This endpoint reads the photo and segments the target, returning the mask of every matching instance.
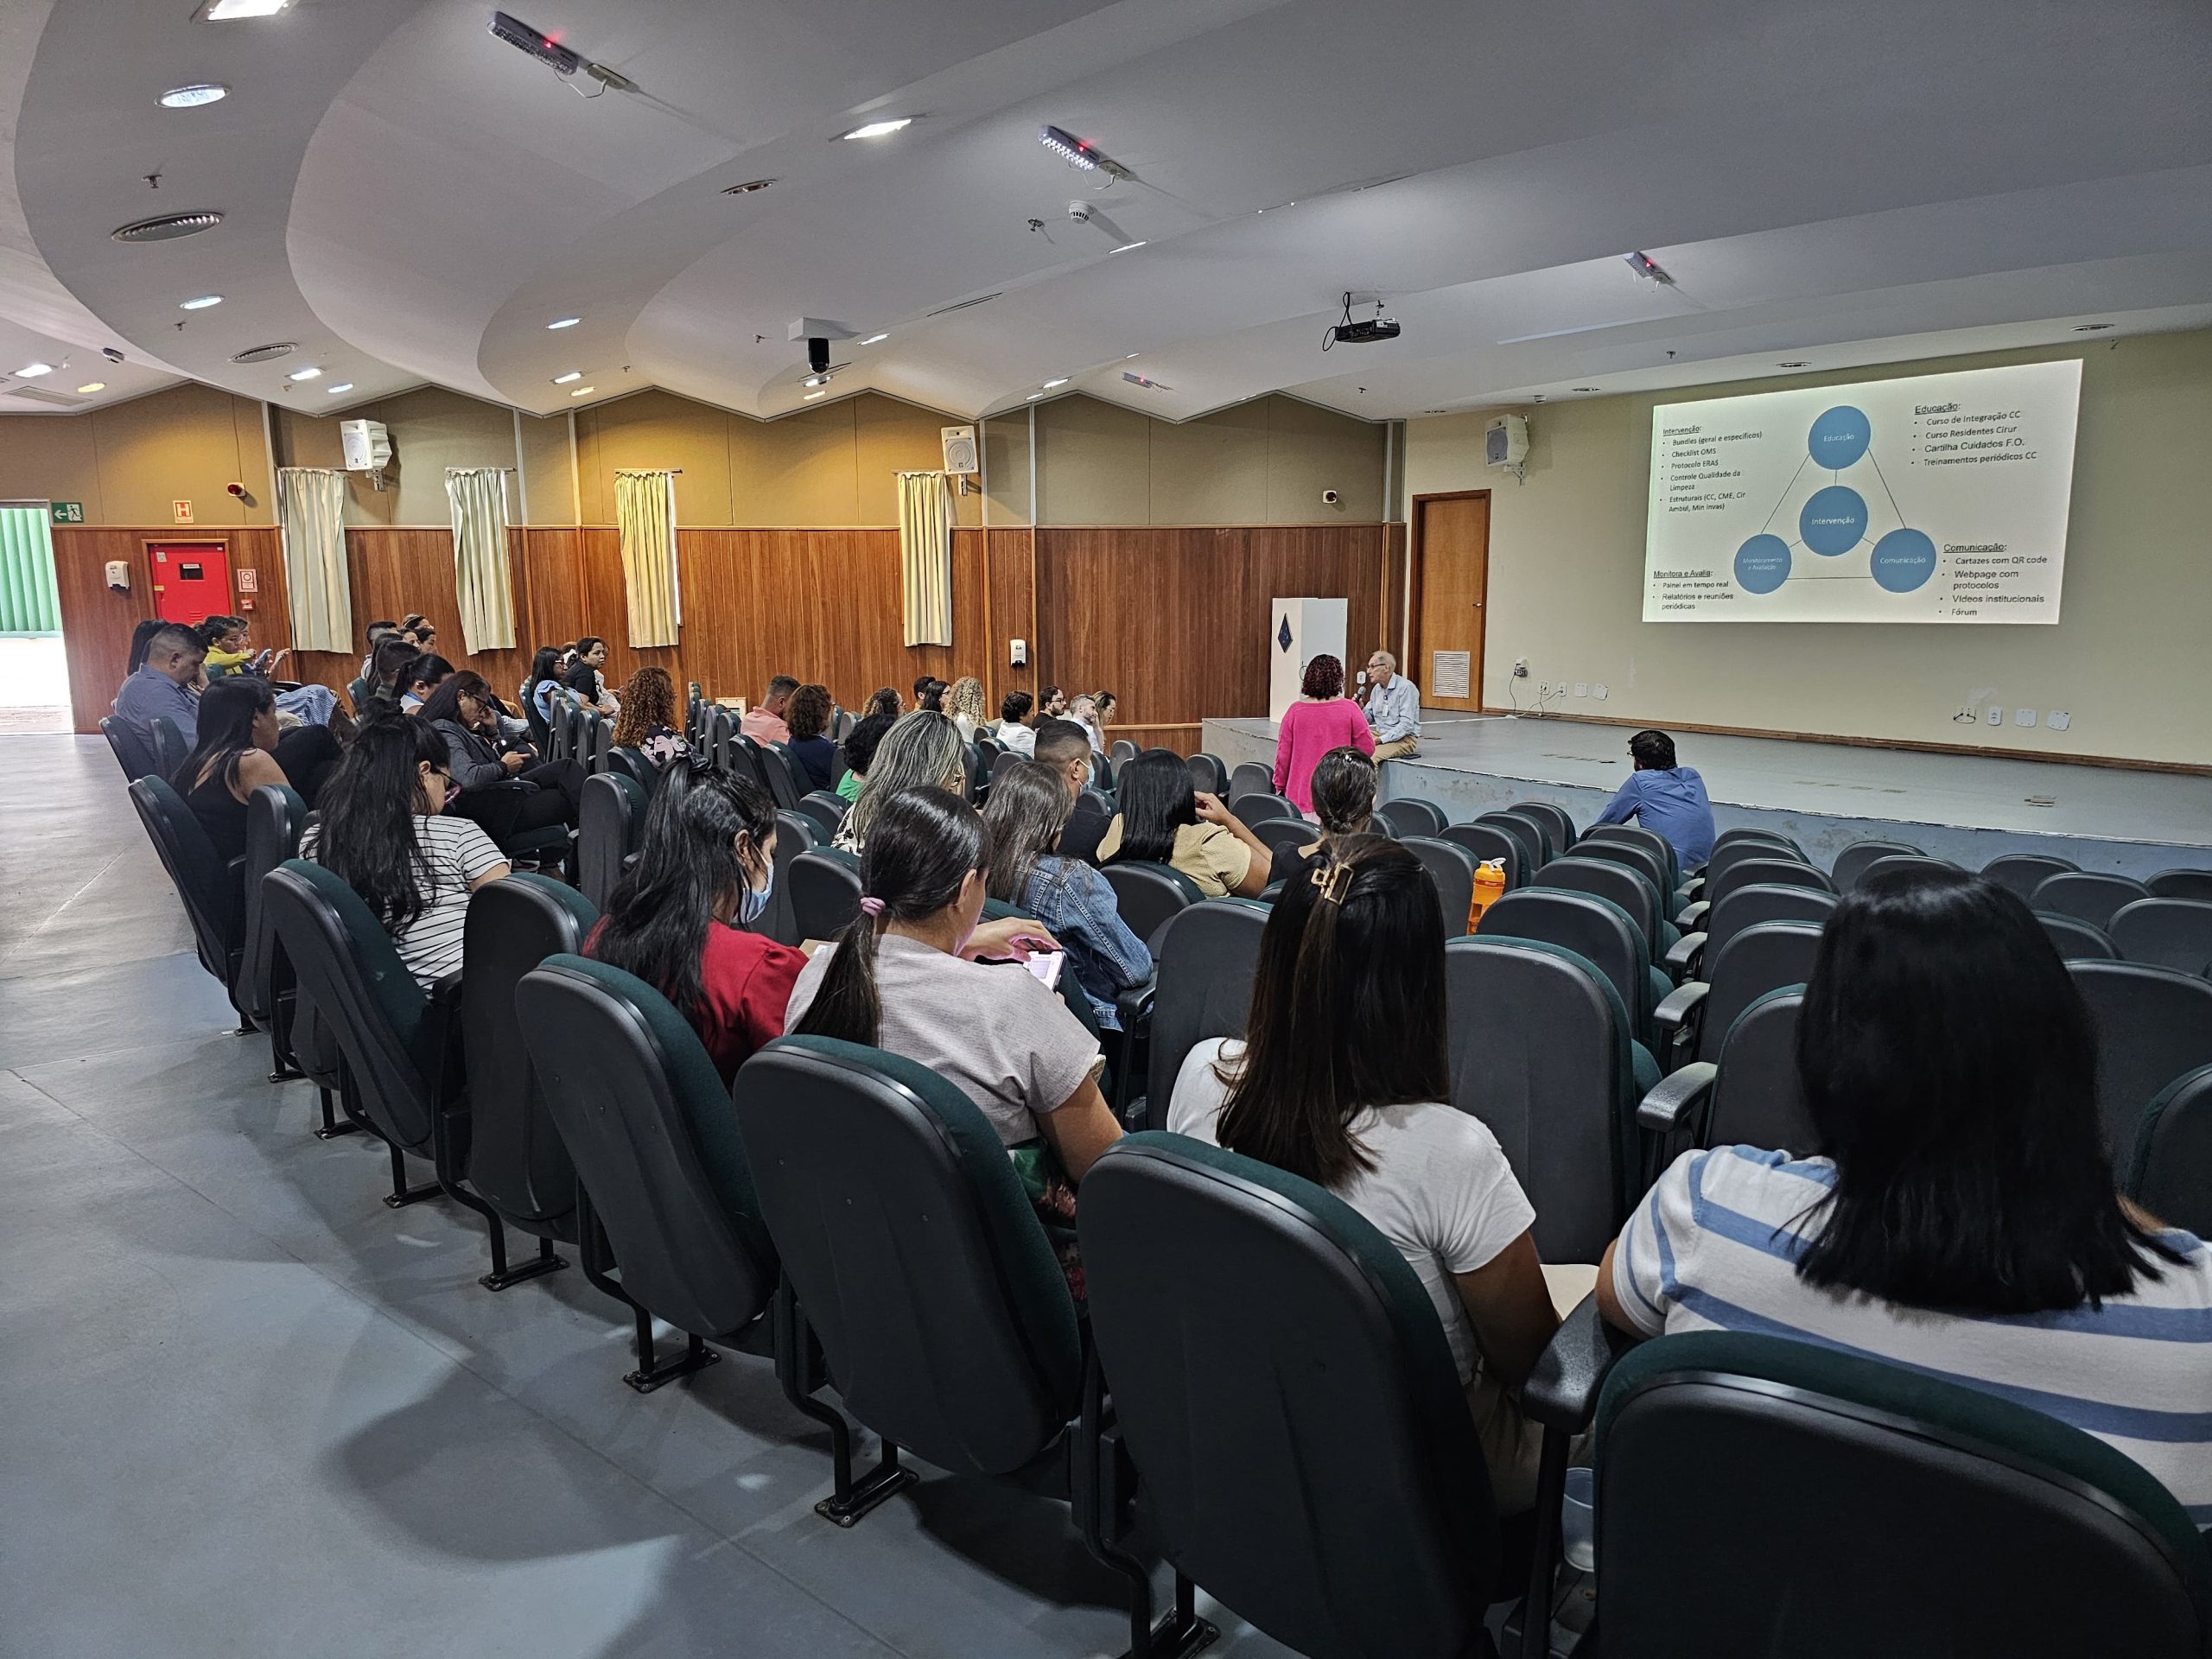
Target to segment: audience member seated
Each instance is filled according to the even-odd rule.
[[[1648,728],[1632,735],[1628,747],[1635,769],[1595,820],[1599,824],[1619,824],[1632,817],[1674,845],[1681,868],[1686,872],[1709,859],[1716,836],[1707,787],[1696,770],[1677,766],[1675,743],[1665,732]]]
[[[1320,836],[1298,849],[1300,867],[1308,868],[1343,837],[1369,834],[1378,784],[1378,767],[1372,758],[1353,747],[1342,747],[1326,753],[1313,772],[1311,791],[1313,811],[1320,824]],[[1275,872],[1281,877],[1296,876],[1299,868]]]
[[[568,690],[563,680],[563,653],[560,647],[544,646],[537,650],[523,689],[523,702],[532,717],[532,728],[542,751],[550,747],[551,727],[556,709],[576,706],[577,699]]]
[[[858,798],[880,744],[900,716],[880,712],[869,714],[857,722],[844,745],[846,772],[837,783],[835,792],[850,804]]]
[[[942,713],[919,709],[895,721],[876,747],[865,782],[835,836],[835,846],[855,854],[862,853],[875,814],[886,799],[899,791],[927,786],[963,795],[967,779],[967,753],[953,721]]]
[[[1010,904],[1044,924],[1068,952],[1065,971],[1073,973],[1103,1029],[1120,1030],[1115,996],[1152,978],[1154,965],[1147,948],[1121,919],[1114,891],[1097,869],[1058,850],[1058,842],[1071,814],[1071,798],[1063,781],[1047,765],[1032,760],[1008,766],[996,776],[983,817],[988,836],[988,897]]]
[[[620,714],[619,701],[607,686],[601,672],[609,655],[605,639],[595,636],[584,636],[575,644],[573,662],[567,671],[566,684],[583,706],[609,716]]]
[[[246,849],[247,801],[253,789],[266,785],[283,785],[290,781],[274,757],[279,730],[273,694],[265,683],[251,677],[238,677],[213,683],[200,697],[197,745],[168,779],[188,803],[220,860],[226,861],[243,856]]]
[[[1103,760],[1108,754],[1097,721],[1095,707],[1090,696],[1082,695],[1072,698],[1064,718],[1083,729],[1094,751]]]
[[[558,825],[572,829],[577,824],[583,772],[577,761],[543,762],[524,750],[503,748],[490,686],[474,671],[463,671],[449,676],[424,703],[419,716],[434,728],[446,746],[446,769],[452,782],[446,811],[478,824],[504,848],[521,834]]]
[[[396,620],[381,620],[369,623],[365,632],[366,653],[361,662],[359,678],[373,681],[374,656],[377,647],[384,639],[396,632],[400,626]]]
[[[944,695],[942,710],[953,719],[963,740],[971,742],[983,731],[988,718],[982,687],[980,680],[973,677],[963,677],[952,683]]]
[[[422,613],[410,613],[398,624],[397,632],[413,640],[419,653],[425,654],[435,652],[436,633],[435,626]]]
[[[1038,710],[1039,723],[1046,718],[1065,718],[1068,711],[1068,700],[1062,689],[1056,685],[1044,687],[1039,695]]]
[[[2007,890],[1960,871],[1880,875],[1846,898],[1827,923],[1798,1022],[1798,1078],[1821,1151],[1731,1146],[1686,1154],[1665,1173],[1605,1256],[1596,1287],[1605,1318],[1637,1337],[1719,1328],[1790,1337],[1894,1362],[2037,1408],[2110,1443],[2158,1477],[2196,1519],[2212,1515],[2212,1376],[2204,1344],[2212,1326],[2212,1250],[2118,1197],[2094,1099],[2097,1039],[2088,1008],[2049,938],[2024,903]]]
[[[1272,773],[1274,790],[1310,816],[1313,812],[1312,777],[1322,756],[1333,749],[1348,746],[1371,756],[1376,741],[1358,705],[1344,696],[1343,669],[1338,658],[1325,653],[1315,657],[1305,666],[1300,700],[1287,709],[1280,725],[1277,753]]]
[[[1058,779],[1066,794],[1071,809],[1084,790],[1093,783],[1098,761],[1088,729],[1071,721],[1056,718],[1041,721],[1033,733],[1034,758]],[[1070,857],[1095,864],[1109,820],[1103,814],[1088,813],[1071,817],[1062,832],[1058,850]]]
[[[861,713],[861,718],[880,715],[887,715],[894,720],[906,711],[902,699],[894,688],[886,686],[880,689],[872,695]]]
[[[985,829],[976,810],[948,790],[912,787],[893,791],[881,803],[861,863],[861,913],[833,946],[817,952],[800,975],[788,1009],[788,1030],[875,1046],[927,1067],[954,1084],[977,1106],[1010,1150],[1043,1145],[1016,1156],[1033,1199],[1040,1199],[1047,1217],[1065,1220],[1072,1208],[1052,1177],[1061,1171],[1072,1189],[1122,1131],[1097,1085],[1104,1063],[1098,1044],[1062,1001],[1022,965],[1030,950],[1058,948],[1033,920],[1013,919],[977,925],[984,899]]]
[[[1368,689],[1362,706],[1363,715],[1376,741],[1374,757],[1377,763],[1391,759],[1416,756],[1421,731],[1419,692],[1412,681],[1399,672],[1395,656],[1379,648],[1373,652],[1367,665]]]
[[[1351,837],[1330,848],[1319,868],[1287,884],[1268,919],[1261,943],[1246,1043],[1217,1039],[1197,1046],[1184,1061],[1170,1101],[1167,1126],[1325,1186],[1372,1223],[1408,1260],[1433,1303],[1468,1398],[1500,1512],[1526,1511],[1534,1503],[1540,1433],[1522,1417],[1516,1395],[1559,1324],[1530,1230],[1535,1215],[1490,1128],[1450,1103],[1445,938],[1434,888],[1414,852],[1378,837]]]
[[[356,712],[365,716],[369,711],[367,704],[379,702],[397,710],[404,688],[400,683],[401,674],[419,655],[412,640],[395,630],[379,640],[371,654],[368,688],[363,708]]]
[[[450,663],[435,653],[418,653],[402,666],[394,681],[401,709],[408,714],[419,714],[432,694],[455,673]]]
[[[1168,864],[1194,881],[1205,898],[1260,895],[1271,879],[1269,850],[1211,793],[1195,791],[1184,760],[1164,749],[1147,750],[1124,766],[1117,781],[1116,811],[1096,849],[1101,862],[1145,861]]]
[[[200,747],[199,722],[205,648],[195,632],[181,625],[164,625],[148,633],[143,663],[120,687],[113,703],[115,715],[138,735],[151,753],[157,752],[151,723],[157,716],[173,721],[189,750]],[[271,750],[276,765],[310,804],[339,753],[336,741],[326,726],[303,725],[280,733]]]
[[[791,696],[799,689],[800,682],[788,674],[778,674],[769,681],[762,700],[744,714],[739,722],[739,733],[759,744],[788,744],[791,731],[785,717]]]
[[[250,674],[266,679],[289,653],[288,650],[253,652],[250,644],[250,620],[234,614],[209,617],[197,631],[207,649],[206,672],[210,682],[237,674]],[[328,725],[337,705],[335,694],[320,683],[305,683],[276,692],[276,706],[280,715],[308,724]]]
[[[136,674],[145,664],[149,645],[154,637],[170,625],[160,618],[142,620],[135,626],[126,663],[126,678]]]
[[[673,679],[665,668],[650,665],[638,669],[626,683],[619,697],[621,709],[611,734],[612,746],[638,750],[657,768],[664,770],[675,762],[690,759],[690,746],[677,725],[679,717]]]
[[[785,1010],[806,958],[804,954],[746,930],[766,911],[772,891],[776,833],[774,805],[757,782],[688,761],[673,766],[654,794],[636,862],[615,887],[605,915],[588,938],[583,954],[635,975],[659,989],[696,1029],[725,1085],[755,1050],[784,1033]]]
[[[425,991],[461,968],[468,894],[477,887],[509,874],[507,858],[478,825],[459,817],[442,815],[448,791],[445,742],[432,723],[386,710],[368,719],[322,789],[320,817],[303,835],[299,855],[326,868],[353,887],[391,935],[404,963]]]
[[[946,683],[926,675],[917,680],[915,686],[916,711],[924,710],[942,713],[944,697],[948,687]]]
[[[790,734],[786,745],[787,753],[798,772],[802,792],[830,790],[836,760],[836,745],[828,734],[835,707],[828,689],[817,683],[799,686],[791,695],[785,710]]]
[[[1036,734],[1029,721],[1035,702],[1028,692],[1016,690],[1007,694],[1001,701],[1000,723],[992,734],[1003,748],[1027,758],[1033,758]]]

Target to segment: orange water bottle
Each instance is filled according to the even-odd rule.
[[[1477,931],[1483,915],[1488,906],[1504,893],[1506,884],[1502,861],[1491,860],[1480,862],[1475,874],[1468,922],[1468,931],[1471,933]]]

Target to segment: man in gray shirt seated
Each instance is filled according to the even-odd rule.
[[[113,702],[115,715],[145,741],[150,751],[157,752],[151,721],[160,716],[175,721],[189,750],[197,743],[198,690],[204,683],[205,645],[189,629],[177,626],[162,628],[149,639],[143,665],[122,685]]]
[[[1397,672],[1397,663],[1392,653],[1377,649],[1367,664],[1368,690],[1363,709],[1376,742],[1372,759],[1376,762],[1417,754],[1421,732],[1419,693],[1412,681]]]

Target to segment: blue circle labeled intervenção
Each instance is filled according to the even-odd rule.
[[[1810,429],[1807,446],[1814,464],[1834,471],[1854,465],[1866,453],[1871,442],[1871,425],[1866,416],[1854,406],[1840,405],[1829,408],[1816,419]]]
[[[1737,583],[1755,595],[1770,594],[1781,587],[1790,574],[1791,560],[1789,547],[1779,536],[1760,533],[1744,542],[1735,556],[1733,570]]]
[[[1875,545],[1871,560],[1871,573],[1878,584],[1888,592],[1901,594],[1914,591],[1924,585],[1934,574],[1937,563],[1937,551],[1930,537],[1920,531],[1902,527],[1882,537]]]
[[[1843,486],[1829,486],[1816,492],[1806,503],[1800,515],[1800,539],[1815,553],[1829,556],[1840,555],[1856,546],[1865,535],[1868,516],[1866,504],[1858,492]]]

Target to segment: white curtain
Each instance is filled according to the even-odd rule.
[[[346,473],[330,468],[283,467],[277,474],[277,508],[282,536],[293,649],[299,651],[352,652],[355,649],[351,610],[344,518],[347,486]]]
[[[515,645],[504,468],[454,468],[445,472],[454,545],[455,583],[465,649],[471,654],[486,650],[511,648]]]
[[[905,645],[950,645],[952,642],[951,537],[956,514],[948,474],[939,472],[898,473],[900,548]]]
[[[665,470],[617,470],[615,476],[615,508],[626,582],[631,645],[635,648],[677,645],[681,609],[677,556],[673,472]]]

